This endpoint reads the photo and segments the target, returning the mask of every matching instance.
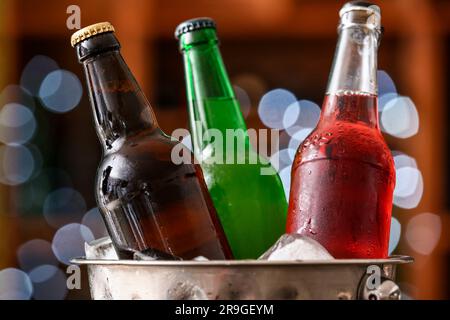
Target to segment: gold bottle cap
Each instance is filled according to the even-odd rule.
[[[93,24],[81,29],[74,33],[71,37],[71,43],[72,47],[73,47],[80,42],[98,34],[109,32],[115,32],[114,28],[112,24],[108,22],[103,22],[99,23]]]

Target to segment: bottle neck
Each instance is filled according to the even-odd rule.
[[[218,45],[218,40],[214,29],[204,29],[184,34],[180,38],[180,48],[183,55],[191,131],[194,145],[194,150],[198,152],[204,149],[208,143],[208,138],[204,140],[205,131],[212,129],[221,131],[225,135],[227,129],[242,129],[245,133],[246,138],[248,138],[246,131],[247,130],[244,119],[237,101],[223,62]]]
[[[150,105],[125,62],[118,49],[103,52],[92,57],[87,58],[83,62],[91,104],[92,105],[95,122],[98,135],[105,151],[110,151],[116,148],[114,146],[128,137],[147,131],[151,131],[159,127]]]
[[[355,24],[350,26],[340,25],[340,32],[328,85],[327,94],[334,95],[345,92],[354,92],[360,94],[377,95],[377,55],[379,35],[376,30],[369,28],[362,24]]]
[[[180,39],[180,48],[183,54],[187,89],[187,97],[189,101],[203,100],[208,99],[233,99],[235,96],[230,82],[219,50],[217,37],[213,29],[205,29],[196,31],[182,35]]]
[[[367,25],[353,23],[348,25],[344,24],[340,24],[340,32],[332,69],[329,80],[327,91],[327,97],[323,106],[322,118],[329,120],[338,120],[356,122],[361,122],[371,127],[378,127],[377,96],[377,55],[379,36],[379,30],[367,27]]]

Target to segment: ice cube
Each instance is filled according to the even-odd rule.
[[[209,261],[209,259],[203,256],[198,256],[194,258],[191,260],[198,261]]]
[[[148,261],[163,260],[182,260],[181,258],[173,255],[168,254],[164,252],[154,249],[149,248],[142,251],[138,251],[134,253],[133,258],[135,260],[144,260]]]
[[[323,260],[334,259],[323,246],[311,238],[297,234],[284,234],[276,243],[259,258],[261,260]]]
[[[104,237],[92,241],[88,243],[85,243],[85,251],[86,259],[93,259],[114,260],[118,260],[118,257],[111,240],[109,237]]]
[[[167,295],[166,299],[171,300],[207,300],[208,296],[204,289],[197,285],[192,283],[183,281],[178,281],[176,285],[171,288],[167,291]]]

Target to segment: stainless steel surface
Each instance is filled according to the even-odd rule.
[[[383,280],[395,281],[396,265],[413,262],[412,258],[404,256],[394,256],[388,259],[364,260],[353,259],[318,261],[273,261],[251,260],[227,261],[127,261],[73,259],[73,263],[87,266],[92,299],[349,299],[366,298],[360,286],[366,286],[367,266],[378,266]]]
[[[401,291],[397,284],[393,281],[389,279],[383,278],[381,279],[381,283],[375,288],[371,288],[368,276],[366,279],[361,282],[360,289],[360,293],[359,298],[365,300],[401,300]]]

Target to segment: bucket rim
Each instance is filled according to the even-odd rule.
[[[111,260],[87,259],[84,257],[75,258],[70,260],[71,264],[84,265],[122,266],[145,266],[188,267],[243,267],[276,266],[280,267],[299,266],[323,266],[346,265],[382,265],[387,264],[391,265],[406,264],[414,262],[414,258],[404,255],[394,255],[384,259],[343,259],[321,260],[279,260],[275,261],[261,260],[216,260],[198,261],[192,260],[178,261],[158,260],[154,261],[144,260]]]

